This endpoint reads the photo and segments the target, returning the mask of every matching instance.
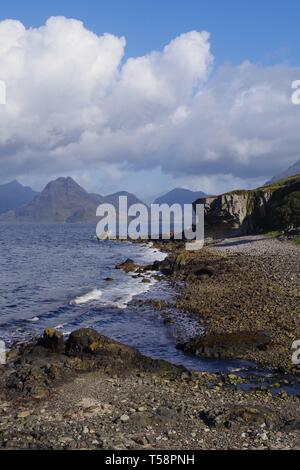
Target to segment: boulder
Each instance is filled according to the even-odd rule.
[[[234,426],[248,427],[251,426],[266,426],[271,429],[279,425],[280,419],[275,412],[266,407],[260,406],[254,406],[245,404],[233,404],[223,408],[215,408],[211,410],[207,410],[200,412],[200,418],[208,427],[223,427],[230,428]]]
[[[109,340],[105,337],[96,331],[92,329],[85,329],[84,328],[72,332],[68,339],[66,343],[66,353],[71,355],[84,354],[94,354],[104,348],[108,344]]]
[[[177,347],[187,352],[201,356],[212,358],[232,357],[245,351],[254,350],[266,350],[271,342],[271,338],[269,332],[249,332],[245,331],[243,332],[239,332],[219,334],[209,334],[194,338],[183,344],[179,344]]]
[[[128,272],[132,272],[136,270],[137,268],[137,267],[133,260],[128,258],[128,259],[121,263],[116,265],[115,269],[123,270],[128,273]]]
[[[110,362],[113,356],[115,360],[123,361],[131,360],[135,358],[140,359],[140,354],[135,349],[112,340],[92,329],[79,329],[79,330],[72,332],[66,343],[66,354],[70,356],[77,356],[88,355],[93,356],[97,359],[103,359],[106,357]]]
[[[43,338],[39,341],[39,345],[49,350],[54,353],[60,353],[64,352],[65,347],[63,334],[57,330],[53,328],[47,328],[44,332]]]

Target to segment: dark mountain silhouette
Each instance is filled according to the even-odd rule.
[[[0,214],[16,209],[23,205],[31,202],[38,194],[37,192],[33,191],[30,187],[26,187],[20,184],[18,181],[15,180],[11,182],[0,186]]]
[[[96,195],[90,195],[71,178],[60,178],[47,184],[44,190],[30,203],[16,210],[15,215],[17,221],[32,222],[37,222],[41,223],[46,222],[53,223],[76,222],[86,222],[95,219],[96,209],[101,201],[99,196],[98,201]]]
[[[132,194],[125,192],[121,192],[105,196],[89,193],[85,190],[70,177],[65,178],[61,177],[56,180],[48,183],[44,190],[39,194],[28,204],[22,206],[13,211],[8,212],[0,216],[0,221],[4,222],[35,223],[95,223],[99,220],[96,216],[97,207],[102,203],[109,203],[117,207],[119,200],[119,196],[128,196],[128,205],[142,202]]]
[[[171,191],[157,198],[154,202],[156,204],[161,204],[165,203],[171,205],[177,203],[183,206],[185,204],[192,204],[195,200],[206,197],[207,195],[201,191],[197,192],[182,188],[176,188]]]
[[[119,202],[119,197],[124,196],[128,197],[127,198],[128,204],[128,208],[130,205],[137,204],[144,204],[144,202],[137,198],[135,195],[125,191],[121,191],[105,196],[106,203],[107,202],[113,204],[115,207]]]

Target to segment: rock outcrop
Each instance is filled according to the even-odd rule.
[[[239,190],[217,196],[197,200],[194,205],[200,203],[205,205],[205,223],[207,232],[219,233],[225,235],[234,233],[243,234],[248,234],[257,233],[269,230],[283,230],[291,226],[300,226],[300,175],[284,180],[277,183],[259,188],[255,190]]]

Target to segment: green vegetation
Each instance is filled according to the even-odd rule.
[[[226,230],[237,230],[238,228],[244,233],[260,233],[263,231],[267,235],[275,238],[279,236],[281,232],[294,227],[300,227],[300,174],[266,185],[256,189],[244,190],[235,190],[207,200],[209,208],[206,213],[206,220],[207,226],[218,225]]]
[[[299,246],[300,246],[300,236],[297,236],[294,241],[295,244]]]
[[[278,230],[273,230],[275,231],[268,231],[264,233],[264,235],[269,237],[276,238],[281,235],[282,232]]]
[[[245,195],[250,195],[262,193],[268,190],[272,191],[273,190],[277,190],[286,186],[288,186],[294,183],[300,183],[300,174],[297,175],[293,176],[292,176],[264,186],[262,186],[256,189],[239,189],[231,191],[224,194],[232,195],[234,194],[242,196]]]
[[[272,227],[277,228],[285,228],[290,226],[294,226],[296,227],[300,226],[300,191],[295,191],[287,194],[279,194],[275,193],[272,201],[271,208],[269,216],[269,221]]]
[[[299,174],[294,176],[286,178],[285,178],[276,182],[258,188],[258,190],[275,190],[294,183],[300,182],[300,176]]]

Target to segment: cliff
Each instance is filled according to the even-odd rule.
[[[290,226],[300,226],[300,175],[295,176],[254,190],[239,190],[223,194],[219,196],[213,196],[195,201],[194,205],[201,203],[205,205],[205,224],[207,233],[234,234],[246,234],[257,233],[269,230],[282,230]]]

